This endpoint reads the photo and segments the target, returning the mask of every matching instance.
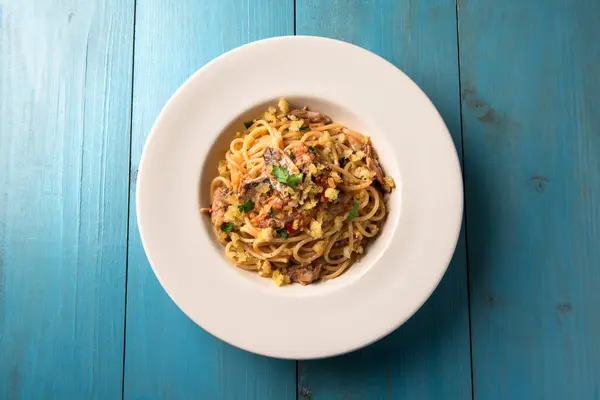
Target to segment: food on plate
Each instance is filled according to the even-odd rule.
[[[263,277],[269,277],[279,286],[294,282],[307,285],[319,280],[326,280],[338,277],[364,254],[367,243],[378,234],[387,215],[386,200],[395,185],[394,178],[385,175],[369,137],[361,134],[332,121],[330,117],[315,110],[291,107],[285,99],[280,99],[277,107],[271,106],[258,118],[244,123],[245,130],[237,134],[217,167],[218,175],[212,182],[210,188],[212,203],[201,211],[210,216],[216,237],[224,245],[227,258],[238,267],[256,272]]]

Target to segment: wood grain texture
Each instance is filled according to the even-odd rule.
[[[432,297],[414,317],[390,336],[365,349],[337,358],[299,363],[298,399],[471,399],[469,324],[468,320],[467,279],[464,238],[461,236],[454,259],[444,279]],[[423,88],[437,106],[449,127],[459,151],[461,144],[456,13],[455,2],[450,0],[411,1],[407,0],[346,1],[332,0],[297,0],[297,33],[334,37],[357,44],[383,56],[403,70]]]
[[[135,205],[131,202],[126,335],[125,398],[212,399],[222,398],[281,399],[295,399],[296,366],[294,361],[274,360],[254,355],[234,348],[213,337],[198,327],[181,312],[162,289],[149,266],[141,245],[135,217]],[[293,1],[236,1],[189,0],[174,2],[159,0],[137,0],[135,42],[131,197],[135,197],[135,178],[143,145],[150,129],[160,110],[177,87],[202,65],[231,48],[262,38],[293,33]]]
[[[475,398],[484,399],[600,399],[600,184],[600,48],[596,43],[600,35],[600,1],[533,0],[527,1],[460,0],[459,17],[467,209]]]
[[[116,0],[90,1],[32,1],[2,0],[0,7],[0,399],[55,398],[59,399],[120,398],[122,388],[123,318],[124,313],[127,209],[133,20],[133,2]]]

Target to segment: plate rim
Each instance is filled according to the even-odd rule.
[[[250,352],[277,358],[290,359],[315,359],[344,354],[359,349],[375,342],[386,336],[402,325],[416,313],[430,297],[440,283],[448,268],[458,243],[463,221],[464,193],[460,160],[449,131],[439,112],[427,95],[408,75],[384,58],[372,52],[354,44],[335,39],[313,36],[293,35],[295,36],[278,36],[255,41],[236,47],[222,54],[205,64],[191,75],[184,83],[180,85],[161,109],[145,141],[138,167],[138,178],[136,184],[136,220],[141,241],[145,253],[153,271],[163,289],[175,303],[192,321],[212,335],[234,346]],[[342,351],[323,352],[319,355],[311,355],[306,357],[296,354],[290,355],[259,350],[227,340],[199,321],[181,306],[175,298],[176,296],[167,288],[159,271],[152,259],[148,243],[144,233],[145,231],[142,213],[144,199],[141,198],[142,188],[147,179],[145,166],[148,162],[147,149],[160,131],[160,126],[165,117],[165,113],[189,86],[191,82],[198,79],[204,72],[228,57],[242,49],[246,49],[281,40],[315,40],[333,43],[351,48],[362,53],[367,57],[374,58],[392,68],[406,79],[428,101],[430,106],[441,122],[448,140],[452,145],[452,155],[456,162],[455,166],[459,192],[456,214],[459,222],[455,229],[455,235],[452,239],[452,251],[448,254],[447,259],[436,280],[431,282],[430,289],[422,298],[419,305],[406,314],[405,318],[397,320],[386,330],[365,340],[361,340]]]

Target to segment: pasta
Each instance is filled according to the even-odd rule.
[[[272,278],[278,286],[294,282],[304,285],[320,280],[337,278],[364,254],[367,242],[377,235],[387,215],[386,202],[387,194],[396,186],[392,177],[385,176],[372,146],[370,138],[334,122],[326,115],[304,108],[292,110],[285,99],[280,99],[278,108],[269,107],[260,118],[245,123],[246,129],[232,140],[223,160],[218,165],[218,176],[212,181],[210,189],[212,204],[200,211],[210,215],[216,237],[225,247],[225,255],[235,266]]]

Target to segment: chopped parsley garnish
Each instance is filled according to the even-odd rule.
[[[298,130],[303,131],[308,131],[310,128],[307,126],[303,126]]]
[[[282,239],[287,239],[288,237],[288,232],[287,230],[283,228],[280,228],[276,230],[277,235]]]
[[[290,158],[293,162],[294,161],[296,157],[295,156],[293,152],[294,151],[290,151]]]
[[[281,167],[277,165],[273,165],[272,174],[276,179],[277,181],[285,184],[291,187],[292,189],[296,189],[296,185],[302,182],[303,178],[303,173],[293,174],[289,174],[289,171],[285,168]]]
[[[220,228],[223,232],[227,233],[231,233],[233,231],[234,225],[230,223],[224,223],[222,224],[221,224]]]
[[[255,205],[253,201],[252,200],[248,200],[248,201],[242,204],[238,205],[238,210],[241,212],[247,213],[253,210]]]
[[[344,168],[345,166],[348,162],[349,161],[347,157],[343,157],[339,159],[339,163],[341,168]]]
[[[303,177],[303,173],[298,173],[300,174],[291,174],[288,178],[286,184],[294,189],[296,189],[296,185],[302,183]]]
[[[245,124],[244,125],[246,129],[250,128],[253,124],[253,121],[247,121],[243,123]]]
[[[316,149],[312,146],[309,146],[309,150],[315,155],[317,155]]]
[[[347,220],[347,221],[351,221],[358,216],[358,213],[359,203],[355,202],[351,210],[348,215]]]
[[[289,177],[289,171],[286,169],[277,165],[273,165],[272,171],[272,175],[275,177],[278,182],[286,183],[287,185],[287,180]]]

